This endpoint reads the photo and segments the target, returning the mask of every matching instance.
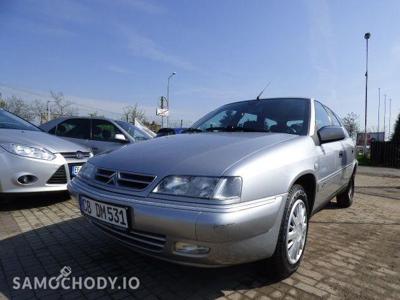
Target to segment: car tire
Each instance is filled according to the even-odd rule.
[[[308,199],[307,194],[302,186],[298,184],[293,185],[288,194],[284,213],[283,214],[277,245],[271,261],[273,265],[276,276],[280,279],[287,277],[298,269],[304,253],[308,230],[308,220],[309,216]],[[294,224],[295,220],[299,215],[300,209],[303,217],[298,225]],[[299,247],[298,254],[294,247]]]
[[[354,175],[353,175],[350,180],[348,185],[344,191],[336,196],[337,202],[338,207],[342,208],[346,208],[351,206],[353,202],[354,194]]]

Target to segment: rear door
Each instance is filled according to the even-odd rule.
[[[126,142],[116,140],[115,137],[116,134],[123,134],[119,128],[118,128],[112,123],[107,120],[101,119],[92,119],[92,132],[91,136],[90,145],[94,154],[97,154],[114,150],[126,144]],[[129,139],[125,136],[125,137],[129,144]]]
[[[83,118],[72,118],[64,121],[57,125],[55,129],[55,135],[62,137],[75,143],[80,144],[84,146],[89,147],[90,132],[90,120]]]
[[[316,147],[319,153],[318,164],[318,201],[317,205],[323,205],[326,201],[330,200],[341,186],[341,172],[342,166],[343,146],[341,141],[335,141],[333,142],[325,143]],[[332,125],[332,121],[327,110],[322,104],[315,100],[315,109],[316,131],[323,127]]]

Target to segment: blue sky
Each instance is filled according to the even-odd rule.
[[[136,103],[145,109],[150,119],[154,118],[155,106],[160,96],[166,94],[166,79],[172,71],[178,72],[171,82],[171,119],[195,120],[205,113],[227,102],[254,98],[268,81],[272,81],[264,96],[301,96],[318,98],[342,115],[355,111],[363,124],[365,52],[364,32],[370,31],[370,107],[369,111],[370,127],[376,127],[378,94],[378,88],[392,100],[392,115],[394,119],[400,108],[400,87],[399,82],[400,56],[400,4],[399,0],[371,1],[306,1],[227,1],[83,0],[79,1],[55,0],[0,0],[0,91],[5,95],[16,94],[28,99],[48,97],[49,90],[62,91],[67,98],[86,107],[95,107],[100,113],[116,117],[123,106]]]

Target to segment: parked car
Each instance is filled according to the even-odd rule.
[[[152,131],[136,120],[134,125],[130,123],[122,121],[103,118],[77,117],[60,117],[44,124],[40,126],[40,128],[51,134],[61,137],[90,148],[95,155],[101,153],[112,151],[124,145],[140,141],[152,139],[156,135]]]
[[[186,128],[162,128],[158,130],[156,138],[157,137],[159,137],[171,135],[180,134],[185,132]]]
[[[298,268],[305,249],[309,219],[316,212],[322,208],[336,195],[339,207],[347,207],[352,204],[354,192],[354,179],[357,163],[354,154],[354,144],[339,119],[333,111],[316,100],[299,98],[274,98],[238,102],[225,105],[201,118],[187,131],[194,133],[169,136],[122,148],[109,154],[92,158],[84,167],[78,177],[69,184],[69,191],[80,204],[81,211],[92,223],[116,239],[140,252],[171,261],[196,266],[216,266],[237,264],[272,257],[277,275],[287,276]]]
[[[77,174],[82,166],[92,154],[87,148],[50,135],[44,132],[30,123],[0,108],[0,198],[10,195],[17,195],[21,193],[49,192],[54,191],[67,191],[67,182]]]

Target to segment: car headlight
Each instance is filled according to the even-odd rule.
[[[86,162],[82,167],[79,172],[78,175],[78,177],[81,177],[86,179],[90,179],[94,177],[94,174],[96,170],[96,167],[92,164],[88,162]]]
[[[163,194],[198,198],[222,200],[236,200],[240,199],[242,186],[242,179],[239,177],[219,177],[185,176],[168,176],[159,183],[152,192],[158,194]]]
[[[12,143],[4,143],[6,144],[1,144],[0,146],[7,151],[13,154],[25,157],[50,161],[56,158],[55,154],[44,148],[41,148],[24,145]]]

